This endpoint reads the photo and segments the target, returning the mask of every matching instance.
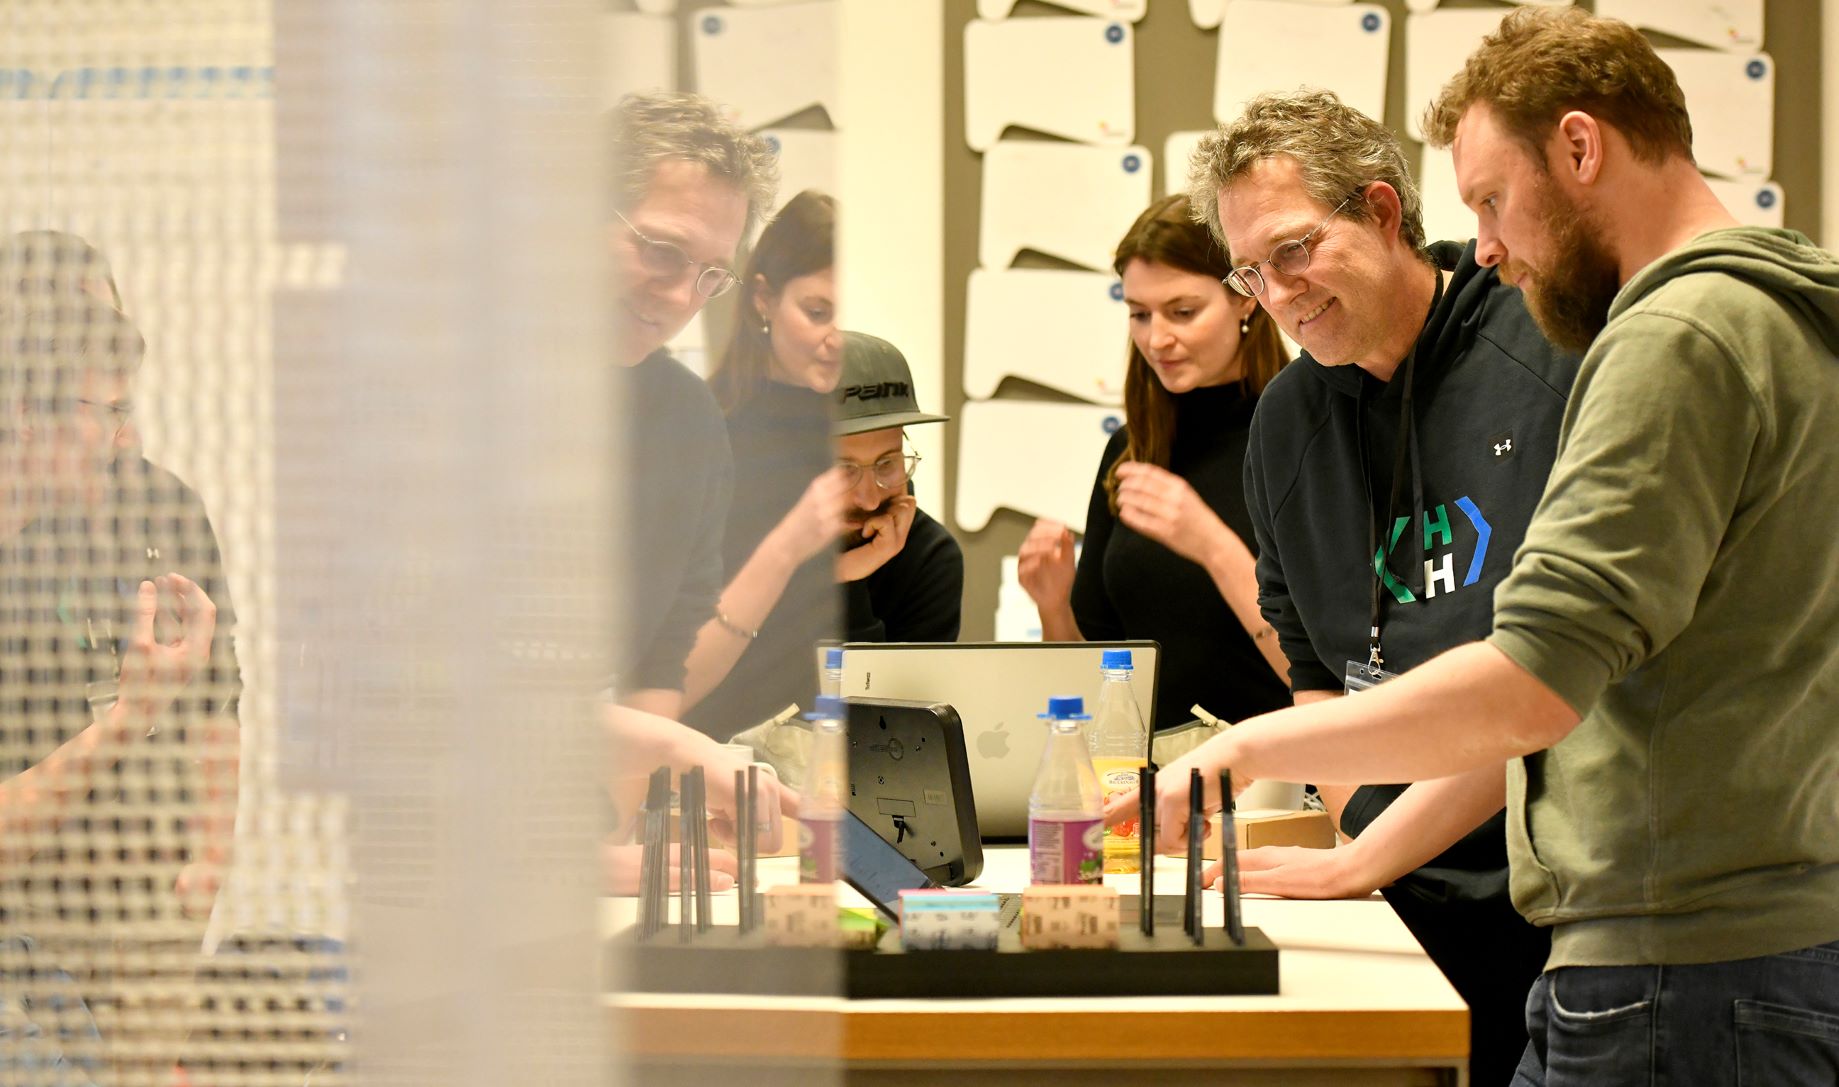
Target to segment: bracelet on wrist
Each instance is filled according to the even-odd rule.
[[[759,635],[759,629],[750,629],[735,622],[725,614],[718,603],[714,609],[714,617],[717,623],[725,630],[737,636],[750,640],[756,640]]]

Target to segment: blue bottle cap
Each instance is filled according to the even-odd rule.
[[[828,695],[818,695],[815,700],[814,708],[805,715],[805,719],[813,721],[828,720],[847,720],[848,706],[844,698]]]
[[[1041,718],[1053,720],[1090,720],[1090,716],[1084,712],[1083,696],[1051,696],[1048,701],[1047,711],[1037,716]]]
[[[830,647],[825,650],[824,665],[826,669],[841,669],[843,662],[843,650],[839,647]]]
[[[1130,650],[1124,649],[1102,650],[1101,659],[1101,669],[1107,670],[1122,669],[1133,669],[1132,654]]]

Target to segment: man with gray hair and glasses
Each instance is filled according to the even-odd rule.
[[[616,526],[624,558],[615,599],[619,640],[612,664],[612,701],[605,718],[613,744],[610,784],[628,815],[633,801],[629,786],[662,763],[680,772],[699,765],[709,769],[710,808],[721,820],[734,816],[733,771],[750,761],[680,723],[686,660],[699,628],[712,615],[723,580],[721,547],[734,469],[723,416],[704,382],[672,357],[666,346],[708,302],[735,286],[735,259],[742,240],[772,205],[778,179],[776,160],[766,141],[739,128],[711,99],[689,92],[649,92],[625,96],[608,117],[614,185],[607,228],[611,254],[615,409],[612,430],[616,473],[623,483]],[[608,841],[604,859],[610,889],[627,893],[637,887],[637,847]],[[795,798],[767,777],[763,809],[795,808]],[[732,870],[732,857],[718,856],[717,865]]]
[[[1494,586],[1504,577],[1547,479],[1576,362],[1541,337],[1514,290],[1476,262],[1474,244],[1430,243],[1423,233],[1419,195],[1393,133],[1324,90],[1260,96],[1200,146],[1192,165],[1191,202],[1232,254],[1228,287],[1261,303],[1304,353],[1265,389],[1252,423],[1245,468],[1247,501],[1255,531],[1260,605],[1287,659],[1294,700],[1301,705],[1361,690],[1489,630]],[[1244,888],[1294,897],[1355,897],[1379,888],[1471,1007],[1473,1082],[1506,1083],[1525,1044],[1523,1000],[1547,953],[1547,939],[1515,913],[1507,893],[1503,765],[1405,788],[1376,775],[1316,783],[1347,845],[1335,850],[1258,850],[1245,854]]]

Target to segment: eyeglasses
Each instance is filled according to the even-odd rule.
[[[1301,238],[1284,241],[1277,245],[1266,260],[1236,268],[1223,279],[1224,283],[1242,296],[1255,298],[1267,288],[1264,278],[1258,269],[1261,264],[1268,264],[1286,276],[1297,276],[1307,270],[1311,256],[1309,245],[1312,239],[1359,193],[1348,196],[1315,228]]]
[[[650,239],[641,233],[624,215],[615,210],[614,213],[632,233],[638,242],[637,250],[641,266],[652,276],[678,279],[690,268],[699,267],[703,269],[696,275],[695,288],[702,297],[711,299],[719,296],[734,286],[738,278],[732,270],[710,262],[695,261],[680,247],[672,243]]]
[[[853,461],[839,460],[836,465],[848,487],[852,489],[859,485],[864,471],[870,472],[878,488],[885,490],[894,490],[903,486],[913,475],[921,458],[916,452],[890,453],[879,458],[871,465],[864,465]]]
[[[73,402],[78,405],[84,405],[94,410],[100,416],[105,414],[113,417],[114,423],[111,438],[117,437],[130,421],[133,409],[133,405],[126,403],[107,403],[76,397]]]

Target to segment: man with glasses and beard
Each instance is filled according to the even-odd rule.
[[[1259,603],[1286,659],[1294,703],[1309,704],[1363,689],[1490,630],[1494,586],[1503,578],[1548,477],[1576,360],[1553,348],[1536,330],[1517,293],[1477,262],[1475,247],[1425,238],[1419,195],[1394,134],[1325,91],[1262,95],[1202,144],[1195,157],[1190,200],[1231,254],[1228,288],[1257,300],[1304,352],[1266,387],[1251,424],[1245,463],[1246,499],[1256,541]],[[1347,845],[1336,850],[1258,850],[1243,858],[1246,889],[1310,899],[1382,893],[1471,1007],[1471,1066],[1475,1083],[1505,1083],[1524,1048],[1523,997],[1546,957],[1546,935],[1516,915],[1507,892],[1504,767],[1497,765],[1408,788],[1376,767],[1355,777],[1313,780]]]
[[[841,600],[832,592],[805,595],[796,609],[779,608],[759,631],[739,631],[750,643],[722,683],[686,715],[686,721],[722,739],[758,724],[792,703],[807,707],[816,691],[816,645],[831,640],[948,642],[956,640],[960,624],[963,571],[962,549],[945,528],[918,508],[910,483],[921,458],[905,446],[906,426],[947,421],[948,417],[920,411],[909,366],[900,351],[884,339],[844,330],[832,428],[836,447],[835,482],[841,493],[841,536],[836,546],[809,559],[796,578],[841,586]]]
[[[1191,766],[1248,777],[1433,780],[1509,764],[1513,901],[1524,915],[1552,931],[1552,953],[1526,1004],[1531,1043],[1513,1082],[1526,1085],[1833,1084],[1839,1068],[1839,592],[1839,261],[1794,231],[1739,227],[1693,165],[1691,121],[1674,73],[1633,27],[1570,8],[1513,11],[1445,88],[1425,122],[1431,142],[1452,147],[1462,199],[1479,217],[1478,259],[1521,287],[1539,324],[1557,341],[1585,350],[1547,489],[1497,600],[1492,632],[1354,700],[1292,709],[1247,723],[1192,755]],[[1157,800],[1168,811],[1187,802],[1172,789]]]

